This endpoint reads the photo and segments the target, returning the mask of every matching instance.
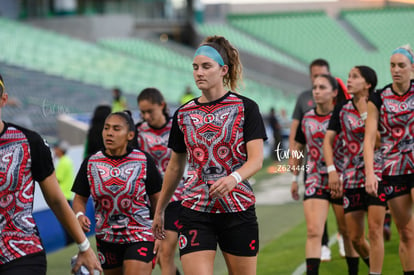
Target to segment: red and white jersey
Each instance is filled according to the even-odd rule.
[[[197,99],[192,100],[179,108],[175,113],[169,141],[169,147],[176,152],[181,153],[187,152],[188,160],[188,171],[182,203],[183,206],[197,211],[215,213],[224,213],[244,211],[255,203],[255,196],[247,179],[240,183],[222,199],[213,198],[209,196],[209,186],[219,179],[228,175],[242,166],[247,161],[246,143],[255,139],[266,139],[264,124],[257,105],[254,101],[229,91],[225,96],[213,102],[207,103],[199,103]]]
[[[156,128],[152,127],[146,122],[139,123],[137,126],[137,139],[138,145],[141,150],[146,152],[151,155],[154,160],[159,171],[163,178],[169,161],[171,157],[171,150],[168,146],[168,142],[172,124],[172,119],[168,118],[167,122],[164,126],[160,128]],[[183,193],[185,176],[179,184],[172,197],[171,202],[177,201],[181,201],[181,197]]]
[[[41,182],[53,173],[54,169],[50,149],[40,136],[36,133],[12,124],[6,123],[3,131],[0,135],[0,226],[1,230],[0,249],[0,264],[5,264],[24,256],[42,251],[43,249],[38,230],[32,215],[35,183],[35,181]]]
[[[383,167],[382,171],[384,176],[390,176],[410,174],[414,174],[414,80],[411,80],[411,86],[403,95],[399,95],[393,91],[391,84],[372,94],[369,99],[375,104],[379,111],[379,131],[381,135],[381,152],[384,158]]]
[[[342,133],[343,142],[345,146],[344,157],[345,161],[343,173],[343,180],[344,188],[348,189],[361,188],[365,187],[365,166],[363,156],[363,144],[365,132],[365,122],[361,117],[351,98],[342,105],[338,105],[334,110],[329,124],[328,129],[337,132],[338,135]],[[375,173],[379,179],[381,177],[382,159],[380,150],[375,150],[374,159],[374,165]]]
[[[301,144],[306,144],[308,155],[307,160],[308,170],[306,178],[305,187],[306,189],[313,188],[317,188],[328,189],[327,167],[323,155],[323,142],[332,113],[325,115],[320,115],[316,113],[316,109],[312,109],[306,112],[298,128],[295,138],[295,140]],[[338,151],[342,145],[337,135],[334,142],[334,152]],[[334,162],[339,172],[341,167],[341,165],[338,165],[337,154],[334,154]]]
[[[117,157],[107,155],[99,151],[88,158],[84,160],[78,173],[73,186],[72,191],[82,196],[87,197],[91,195],[94,202],[96,227],[96,237],[101,240],[112,243],[126,243],[142,241],[154,241],[151,228],[152,224],[150,217],[150,207],[148,204],[148,196],[161,191],[161,177],[151,157],[145,153],[136,149],[129,151],[126,155]]]

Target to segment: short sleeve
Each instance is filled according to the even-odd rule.
[[[186,151],[186,146],[183,133],[180,129],[178,125],[178,110],[174,113],[172,124],[169,137],[168,146],[170,148],[175,152],[180,153],[185,153]]]
[[[157,168],[153,159],[149,154],[144,152],[146,156],[147,160],[147,175],[146,179],[145,184],[146,191],[148,195],[151,195],[161,191],[162,183],[162,178]]]
[[[295,119],[300,121],[303,115],[302,111],[301,113],[300,101],[300,97],[299,97],[296,102],[294,110],[292,115],[292,119]]]
[[[292,115],[292,119],[297,119],[295,120],[301,121],[305,113],[314,106],[312,92],[311,90],[306,90],[299,95],[297,99],[295,107]]]
[[[336,105],[332,113],[332,115],[329,122],[327,130],[332,130],[334,131],[338,134],[340,133],[342,129],[341,130],[340,115],[340,111],[342,110],[343,104],[340,104]]]
[[[32,163],[32,171],[33,179],[38,182],[42,181],[53,173],[54,167],[50,148],[46,141],[42,138],[35,132],[25,129],[21,129],[26,136],[28,140],[29,144]]]
[[[263,119],[260,113],[258,105],[253,101],[247,98],[243,98],[244,105],[245,111],[245,122],[243,130],[244,141],[247,142],[256,139],[260,139],[267,140],[267,138],[264,124]]]
[[[381,94],[382,90],[376,90],[375,92],[371,93],[368,100],[372,102],[377,108],[379,110],[380,110],[382,103]]]
[[[88,179],[87,174],[87,167],[89,159],[90,158],[86,158],[82,163],[77,174],[73,185],[71,190],[75,193],[80,195],[84,197],[89,197],[90,195],[90,188]]]

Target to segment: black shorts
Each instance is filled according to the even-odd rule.
[[[339,198],[335,199],[331,197],[330,190],[326,189],[310,187],[310,188],[305,189],[304,198],[304,200],[311,199],[321,199],[326,200],[333,204],[339,205],[343,205],[343,198]]]
[[[408,175],[390,176],[385,176],[381,177],[383,178],[384,191],[386,195],[386,199],[389,200],[393,199],[393,198],[408,194],[410,194],[412,188],[414,188],[414,174],[406,174]]]
[[[207,250],[216,250],[218,243],[222,251],[237,256],[256,256],[259,250],[258,227],[257,219],[254,206],[252,206],[245,211],[230,213],[226,213],[216,214],[196,211],[183,207],[180,216],[180,222],[182,226],[179,232],[179,240],[180,256],[184,255],[188,253]]]
[[[154,242],[145,241],[139,242],[120,244],[111,243],[96,239],[98,254],[101,265],[103,269],[110,269],[119,267],[123,265],[123,260],[135,260],[144,262],[148,263],[154,260],[155,256],[153,252],[154,248]]]
[[[347,213],[360,210],[367,211],[368,207],[374,205],[386,207],[387,206],[385,193],[384,192],[383,184],[379,182],[378,187],[378,197],[371,196],[366,192],[365,188],[347,189],[344,190],[344,198],[343,200],[344,212]]]
[[[178,232],[181,226],[179,223],[179,217],[182,206],[180,201],[175,201],[177,202],[172,202],[168,204],[167,209],[166,207],[164,218],[165,216],[164,226],[165,230],[168,230]]]
[[[44,249],[43,251],[36,253],[27,255],[17,259],[5,264],[0,265],[0,274],[3,275],[46,275],[46,257]]]

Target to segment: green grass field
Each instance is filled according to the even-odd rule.
[[[259,221],[260,231],[260,243],[261,247],[258,259],[258,275],[292,274],[303,262],[305,257],[304,250],[306,235],[306,227],[303,216],[301,203],[290,203],[285,205],[265,206],[257,205],[257,213]],[[77,253],[77,248],[74,244],[57,252],[48,254],[48,275],[70,274],[70,258]],[[384,263],[383,274],[401,274],[402,272],[398,256],[398,236],[394,226],[392,226],[393,231],[391,241],[385,243],[385,247],[386,253]],[[338,248],[335,243],[331,248],[332,252],[332,261],[321,263],[320,270],[320,274],[332,274],[333,269],[337,275],[347,274],[347,269],[345,259],[341,258],[338,253]],[[220,275],[226,274],[226,266],[219,252],[216,257],[215,268],[215,274]],[[336,228],[335,220],[331,210],[328,220],[330,235],[334,236]],[[360,260],[360,274],[368,274],[368,270],[364,263]],[[156,275],[162,274],[157,266],[152,273]],[[95,247],[95,243],[94,238],[90,238],[92,246]],[[177,256],[176,260],[177,265],[181,265]]]
[[[293,202],[281,205],[257,205],[256,208],[259,224],[260,242],[260,249],[258,260],[257,275],[263,275],[291,274],[305,261],[305,254],[306,226],[303,215],[302,202]],[[48,275],[53,275],[70,274],[70,258],[77,253],[77,248],[74,244],[57,252],[48,254]],[[402,274],[402,271],[398,255],[398,236],[394,224],[392,224],[392,234],[391,241],[385,243],[385,254],[383,274]],[[347,268],[345,260],[339,256],[337,244],[335,244],[331,247],[332,253],[332,261],[321,263],[320,270],[320,274],[334,274],[338,275],[347,274]],[[216,257],[214,275],[222,275],[227,274],[225,264],[219,251]],[[332,209],[328,217],[328,228],[330,236],[335,236],[336,228],[336,224]],[[262,171],[255,177],[257,182],[255,186],[260,186],[260,179],[269,179],[269,175]],[[368,270],[362,260],[360,262],[360,274],[368,274]],[[157,266],[152,274],[157,275],[161,274],[159,267]],[[92,247],[96,247],[94,238],[90,238]],[[181,269],[177,251],[176,262]]]

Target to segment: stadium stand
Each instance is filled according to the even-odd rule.
[[[391,78],[389,72],[389,68],[388,59],[392,51],[397,47],[406,44],[414,45],[414,34],[412,30],[414,29],[414,8],[388,8],[386,9],[358,10],[341,11],[340,18],[346,22],[357,31],[374,47],[374,51],[367,53],[363,60],[375,69],[380,79],[386,79],[386,83],[391,82]]]
[[[250,36],[245,33],[238,30],[227,24],[215,24],[210,23],[206,24],[202,24],[198,25],[198,31],[205,36],[210,35],[222,35],[229,39],[237,48],[243,50],[270,60],[274,62],[279,63],[283,65],[299,71],[307,73],[308,70],[307,65],[291,57],[284,52],[277,51],[275,47],[272,47],[264,43],[264,41]]]
[[[362,64],[371,66],[379,71],[379,86],[386,84],[390,81],[390,75],[386,72],[388,68],[388,60],[391,50],[396,47],[414,41],[412,30],[414,26],[414,9],[383,8],[385,9],[351,11],[342,11],[340,21],[330,17],[324,12],[299,12],[245,15],[229,15],[228,20],[229,24],[273,46],[306,63],[310,62],[316,58],[322,57],[328,60],[332,66],[332,72],[343,79],[347,79],[347,73],[352,66]],[[363,37],[368,40],[376,46],[376,50],[372,52],[365,49],[341,24],[349,24],[356,30],[360,31]]]
[[[69,113],[83,113],[92,112],[95,106],[103,102],[111,102],[111,91],[98,86],[84,84],[81,82],[70,80],[60,77],[48,75],[40,72],[0,63],[0,70],[6,84],[6,90],[11,98],[17,98],[20,103],[18,106],[6,106],[2,112],[2,118],[6,121],[10,121],[35,130],[44,135],[54,137],[57,135],[56,122],[58,115]]]
[[[57,75],[72,80],[81,81],[87,84],[101,86],[107,89],[117,86],[128,94],[135,95],[139,91],[150,86],[155,86],[164,91],[171,91],[166,93],[166,100],[173,103],[178,102],[184,87],[193,81],[190,71],[191,66],[184,72],[185,63],[191,61],[189,57],[181,56],[154,44],[137,40],[128,43],[134,43],[134,47],[118,48],[121,52],[113,50],[114,42],[103,42],[106,47],[101,47],[49,31],[42,30],[31,27],[2,18],[0,18],[0,26],[6,30],[0,34],[0,48],[5,54],[0,57],[0,61],[13,65],[43,72],[48,74]],[[260,105],[267,109],[269,108],[269,102],[276,102],[275,96],[281,96],[274,87],[257,83],[249,79],[246,83],[246,94],[258,99]],[[146,55],[145,59],[137,53],[141,49],[146,49]],[[276,101],[285,107],[290,98]],[[253,95],[259,92],[269,95],[265,98]],[[147,62],[149,57],[153,62]],[[119,44],[127,43],[122,40]],[[108,48],[110,43],[112,48]],[[169,63],[172,59],[173,63]]]

